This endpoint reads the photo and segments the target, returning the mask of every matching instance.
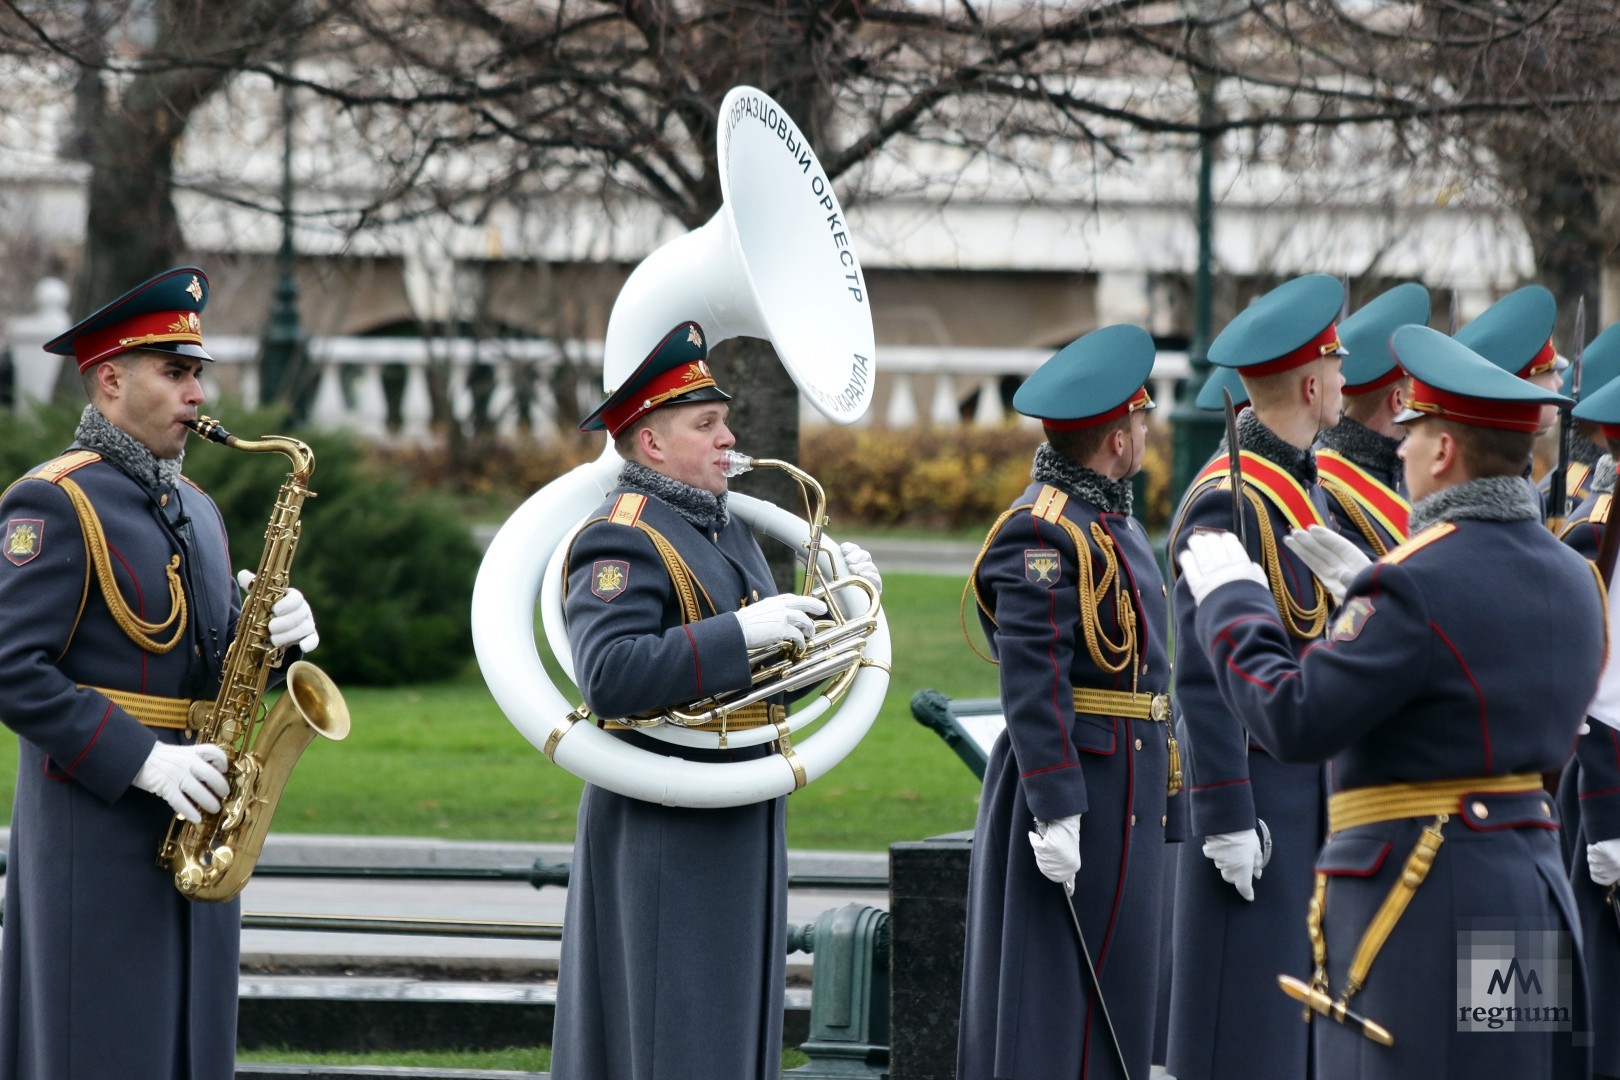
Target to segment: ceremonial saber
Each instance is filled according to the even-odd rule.
[[[1085,968],[1090,978],[1095,1000],[1099,1006],[1106,1029],[1120,1065],[1124,1080],[1130,1080],[1130,1070],[1109,1013],[1101,985],[1083,931],[1068,883],[1056,882],[1057,886],[1063,891],[1066,907],[1070,915]],[[1038,835],[1045,836],[1045,823],[1037,819],[1034,824]]]
[[[1284,992],[1307,1006],[1312,1011],[1331,1018],[1340,1023],[1357,1029],[1366,1037],[1383,1046],[1393,1046],[1393,1037],[1387,1029],[1349,1009],[1344,1002],[1336,1002],[1325,993],[1315,989],[1303,981],[1288,975],[1277,975],[1278,983]]]
[[[1570,408],[1560,407],[1558,418],[1558,452],[1553,472],[1550,476],[1547,506],[1547,525],[1557,536],[1569,512],[1568,473],[1572,457],[1575,422]],[[1585,321],[1584,296],[1578,298],[1574,324],[1574,343],[1571,378],[1571,396],[1577,404],[1580,399],[1584,349]]]
[[[1243,486],[1240,450],[1238,444],[1236,417],[1236,408],[1229,390],[1223,386],[1222,391],[1224,406],[1229,473],[1232,496],[1232,529],[1247,549],[1246,530],[1242,509],[1243,501]]]

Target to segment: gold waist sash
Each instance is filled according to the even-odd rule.
[[[1099,716],[1119,716],[1161,723],[1168,722],[1171,714],[1170,701],[1168,694],[1137,693],[1088,688],[1074,688],[1073,693],[1073,707],[1075,712]]]
[[[1353,789],[1333,794],[1329,801],[1329,831],[1333,833],[1356,826],[1400,819],[1457,813],[1460,799],[1471,794],[1523,793],[1542,790],[1541,778],[1533,774],[1515,774],[1501,776],[1460,778],[1425,782],[1395,784]]]
[[[192,700],[188,699],[147,695],[141,693],[80,684],[80,688],[93,690],[105,696],[124,709],[146,726],[179,730],[186,730],[189,726],[188,719]]]

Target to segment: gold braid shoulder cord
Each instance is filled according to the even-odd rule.
[[[181,559],[178,554],[172,556],[165,570],[171,607],[170,616],[160,624],[143,620],[130,609],[117,587],[103,528],[91,501],[79,485],[65,477],[56,482],[69,497],[80,522],[87,555],[93,566],[104,598],[117,625],[138,646],[149,653],[166,654],[180,642],[186,628],[188,616],[186,600],[178,572]],[[173,634],[167,641],[158,641],[155,636],[173,626]]]
[[[1133,663],[1137,648],[1136,609],[1124,596],[1116,551],[1112,539],[1097,521],[1090,522],[1090,533],[1104,559],[1104,570],[1100,580],[1093,578],[1090,549],[1080,528],[1066,517],[1057,516],[1055,521],[1070,537],[1076,548],[1078,572],[1078,593],[1083,636],[1090,656],[1100,669],[1110,674],[1117,674]],[[1033,504],[1024,504],[1004,512],[991,528],[965,583],[959,613],[964,636],[977,656],[993,664],[996,660],[980,652],[967,631],[965,616],[967,597],[971,591],[979,608],[995,626],[994,614],[986,604],[977,584],[978,571],[993,539],[1007,520],[1016,513],[1033,510]],[[1115,596],[1115,608],[1120,626],[1120,641],[1110,641],[1099,624],[1102,601],[1112,586]],[[1133,670],[1133,693],[1135,689],[1135,674]]]
[[[1246,484],[1242,491],[1255,509],[1259,528],[1263,565],[1279,615],[1291,635],[1302,640],[1312,640],[1320,637],[1326,627],[1331,608],[1330,598],[1325,588],[1315,576],[1311,577],[1315,602],[1311,608],[1305,609],[1295,601],[1284,580],[1273,527],[1262,497]],[[1223,479],[1222,486],[1227,486],[1229,482]]]

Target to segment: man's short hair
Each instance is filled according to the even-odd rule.
[[[129,350],[115,355],[90,366],[80,372],[80,380],[89,401],[96,402],[99,385],[97,371],[102,364],[110,364],[118,366],[122,372],[127,373],[133,364],[143,353],[138,350]]]
[[[1536,437],[1535,433],[1508,430],[1460,423],[1442,418],[1432,418],[1427,422],[1435,422],[1445,425],[1445,429],[1451,432],[1461,451],[1468,472],[1475,478],[1522,475],[1528,466]]]
[[[1072,461],[1084,465],[1096,454],[1111,433],[1122,430],[1129,433],[1132,413],[1127,413],[1112,420],[1094,426],[1064,431],[1046,429],[1046,439],[1057,451]]]

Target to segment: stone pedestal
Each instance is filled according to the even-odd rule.
[[[954,1080],[964,950],[965,920],[971,832],[890,845],[890,905],[891,961],[890,1080]]]

